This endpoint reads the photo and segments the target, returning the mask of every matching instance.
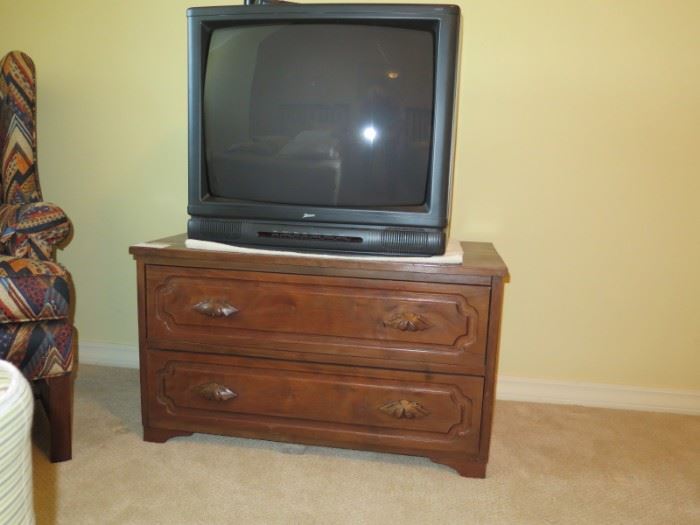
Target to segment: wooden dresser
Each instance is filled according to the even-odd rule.
[[[423,456],[450,466],[465,476],[484,477],[488,457],[493,412],[503,289],[508,270],[490,243],[463,243],[463,264],[443,265],[404,262],[401,258],[388,262],[242,254],[187,249],[182,235],[130,247],[137,262],[142,415],[145,441],[163,442],[172,437],[200,432]]]

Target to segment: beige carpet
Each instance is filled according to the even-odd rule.
[[[38,524],[468,524],[700,524],[700,417],[507,402],[497,403],[490,462],[486,480],[463,479],[449,468],[418,458],[202,435],[174,439],[164,444],[145,443],[141,439],[138,374],[135,370],[82,366],[77,383],[74,460],[51,466],[41,449],[34,448],[35,501]],[[37,418],[37,432],[41,433],[46,422]]]

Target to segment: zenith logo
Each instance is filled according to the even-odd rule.
[[[312,218],[316,216],[316,214],[310,213],[304,213],[302,217],[302,219],[308,218]]]

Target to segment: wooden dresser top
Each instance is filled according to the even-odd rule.
[[[299,257],[281,254],[277,255],[225,252],[189,248],[185,245],[186,235],[181,234],[131,246],[129,251],[136,259],[148,264],[162,264],[261,271],[278,271],[292,273],[403,280],[424,280],[436,282],[459,282],[489,285],[492,277],[508,279],[508,270],[505,264],[491,243],[475,242],[462,242],[463,256],[462,264],[439,264],[427,262],[407,262],[398,257],[391,261],[366,260],[361,257],[346,259]]]

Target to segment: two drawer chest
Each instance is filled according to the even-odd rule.
[[[488,457],[493,413],[503,289],[508,269],[489,243],[463,243],[463,264],[442,265],[395,260],[389,261],[233,253],[188,249],[182,235],[130,247],[137,264],[142,418],[145,440],[155,442],[197,432],[423,456],[450,466],[465,476],[484,477]]]

